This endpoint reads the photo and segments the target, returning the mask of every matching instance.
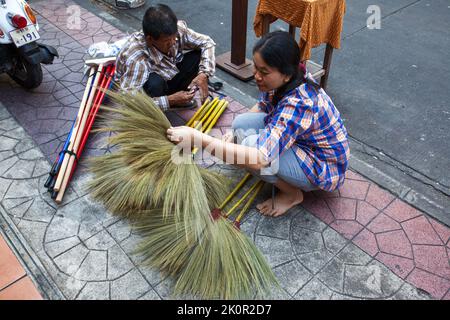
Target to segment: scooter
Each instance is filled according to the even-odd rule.
[[[32,89],[37,87],[41,84],[43,76],[41,64],[49,64],[53,63],[54,57],[59,57],[56,48],[36,42],[40,39],[39,30],[39,26],[36,17],[28,3],[23,0],[0,0],[0,74],[6,72],[13,80],[26,89]]]

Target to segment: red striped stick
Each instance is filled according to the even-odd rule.
[[[72,151],[79,128],[86,109],[86,105],[88,104],[89,97],[93,92],[94,88],[94,84],[97,78],[96,75],[96,70],[94,66],[91,66],[88,79],[82,100],[78,112],[67,149],[67,151]],[[58,173],[54,188],[55,191],[58,191],[61,186],[65,170],[66,170],[69,160],[69,154],[63,154],[63,160]]]
[[[104,65],[100,64],[97,69],[96,76],[93,85],[91,93],[88,100],[77,132],[75,138],[73,145],[73,149],[71,151],[75,154],[77,154],[81,139],[84,133],[87,120],[88,117],[93,104],[93,100],[98,87],[100,78],[102,78],[102,74],[104,71]],[[72,170],[75,160],[75,155],[72,154],[65,158],[58,177],[54,190],[58,192],[56,199],[56,203],[61,203],[64,194],[67,188],[68,184],[69,177],[71,176]],[[64,161],[66,163],[66,167],[64,167]],[[65,161],[67,157],[68,158],[67,162]],[[60,183],[57,189],[58,182]]]
[[[90,115],[89,116],[87,125],[86,130],[81,142],[78,152],[79,159],[83,151],[85,145],[87,141],[97,113],[104,98],[105,94],[105,90],[99,90],[97,93],[96,99]],[[105,74],[105,81],[101,84],[100,88],[107,90],[109,87],[112,80],[114,76],[115,71],[115,67],[116,66],[112,65],[107,67]],[[69,181],[70,181],[75,171],[76,166],[78,162],[75,162]]]

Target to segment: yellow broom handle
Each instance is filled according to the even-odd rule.
[[[204,120],[209,118],[209,117],[215,108],[219,101],[220,100],[218,100],[214,102],[204,116],[201,122],[197,124],[194,128],[197,129],[197,130],[201,128]]]
[[[220,117],[227,107],[228,105],[228,101],[224,101],[222,105],[220,107],[218,111],[215,115],[214,118],[207,123],[206,126],[205,134],[208,134],[217,122]]]
[[[259,181],[254,184],[250,188],[242,197],[228,212],[225,216],[227,218],[242,204],[253,190],[258,186],[259,182]]]
[[[203,133],[208,134],[217,122],[221,115],[224,111],[228,105],[228,101],[223,100],[220,104],[217,109],[213,114],[208,120],[205,127],[201,128]],[[195,147],[192,152],[192,156],[196,154],[198,150],[198,147]]]
[[[212,103],[208,108],[205,115],[203,115],[201,119],[197,120],[195,125],[194,127],[194,122],[191,127],[192,127],[197,130],[200,130],[198,129],[203,128],[203,125],[208,118],[208,117],[212,116],[209,113],[210,107],[211,109]]]
[[[235,220],[235,222],[240,222],[242,218],[247,211],[251,204],[252,204],[262,188],[264,184],[264,182],[263,181],[259,181],[258,184],[259,184],[254,193],[249,200],[242,209],[239,215]]]
[[[223,103],[224,102],[220,101],[217,106],[213,107],[215,108],[210,110],[212,110],[212,112],[203,118],[200,124],[201,124],[201,132],[205,132],[207,129],[212,120],[213,120],[220,111],[223,104]],[[199,127],[198,129],[200,129]]]
[[[207,113],[212,109],[210,108],[214,108],[217,103],[220,100],[216,97],[207,105],[192,123],[193,128],[196,124],[195,122],[201,121],[199,122],[203,123],[205,123],[204,122],[207,117],[206,118]]]
[[[196,120],[201,116],[201,114],[206,107],[210,104],[210,100],[211,99],[207,98],[204,103],[199,110],[197,110],[193,116],[185,125],[191,127]]]
[[[250,172],[249,174],[248,172],[244,177],[238,184],[234,189],[228,196],[220,206],[219,209],[222,210],[234,196],[242,187],[248,180],[251,176]]]
[[[209,127],[213,120],[217,118],[216,117],[220,116],[221,111],[226,102],[225,100],[220,100],[220,101],[211,115],[203,124],[202,131],[205,132]]]
[[[198,115],[195,120],[190,123],[190,127],[193,128],[198,129],[199,125],[203,123],[204,123],[205,120],[207,115],[208,115],[209,109],[210,111],[214,103],[214,101],[212,101],[202,110],[201,114]]]

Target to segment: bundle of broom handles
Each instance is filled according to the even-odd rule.
[[[103,101],[106,90],[110,87],[115,71],[115,67],[113,64],[105,65],[101,63],[98,65],[91,66],[89,70],[89,76],[77,116],[71,129],[64,145],[52,167],[47,180],[44,185],[51,194],[51,196],[57,203],[61,203],[66,190],[72,177],[81,154],[83,150],[100,106]]]
[[[244,177],[236,186],[222,203],[219,208],[213,209],[211,213],[213,220],[217,220],[221,217],[228,219],[234,212],[238,208],[243,204],[244,205],[239,214],[233,222],[233,224],[238,230],[240,229],[241,221],[243,217],[247,212],[251,205],[254,201],[260,192],[264,185],[264,181],[258,180],[251,186],[229,210],[224,212],[224,209],[228,204],[244,186],[248,180],[252,177],[250,173],[247,173]]]
[[[212,101],[208,98],[187,123],[186,126],[192,127],[206,134],[210,132],[217,122],[220,117],[228,106],[228,101],[222,98],[216,97]],[[197,154],[198,148],[194,148],[192,152],[193,155]]]

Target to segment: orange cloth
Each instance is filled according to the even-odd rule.
[[[310,58],[310,53],[311,49],[325,43],[329,43],[333,48],[340,49],[340,40],[343,24],[343,19],[345,12],[345,0],[259,0],[254,21],[254,30],[257,37],[262,36],[263,26],[263,16],[269,14],[273,16],[270,22],[280,19],[292,25],[300,28],[300,46],[302,49],[302,61]]]

